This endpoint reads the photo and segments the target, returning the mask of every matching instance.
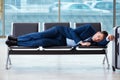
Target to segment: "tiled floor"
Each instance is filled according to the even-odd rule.
[[[4,39],[0,39],[0,80],[119,80],[120,78],[120,70],[118,70],[115,72],[114,73],[110,67],[109,71],[106,67],[107,67],[107,65],[103,66],[102,61],[104,55],[23,55],[14,55],[10,56],[12,61],[12,64],[11,69],[7,70],[5,68],[6,59],[7,55],[7,47],[4,43],[5,40]],[[108,51],[108,55],[110,63],[111,66],[111,49],[109,46]]]

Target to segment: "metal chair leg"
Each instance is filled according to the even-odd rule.
[[[9,65],[12,65],[10,57],[9,58]]]
[[[8,54],[6,64],[6,69],[8,70],[10,65],[12,65],[9,53]]]
[[[108,66],[107,69],[111,68],[110,67],[110,66],[107,54],[107,50],[106,48],[105,52],[106,50],[105,55],[103,60],[103,64],[105,64],[105,60],[106,58],[107,66]]]
[[[107,54],[105,54],[106,61],[107,61],[108,68],[109,70],[110,66]]]
[[[8,71],[8,67],[9,59],[9,55],[8,55],[6,63],[6,68]]]
[[[103,59],[103,64],[105,64],[105,56]]]

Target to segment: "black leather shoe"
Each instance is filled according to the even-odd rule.
[[[12,36],[8,36],[8,40],[10,40],[17,41],[17,38]]]
[[[6,43],[8,46],[17,46],[17,41],[7,40]]]

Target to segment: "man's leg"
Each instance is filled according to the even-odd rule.
[[[19,42],[20,41],[26,41],[39,39],[48,38],[55,38],[60,35],[59,32],[58,28],[56,27],[52,27],[54,28],[51,28],[45,31],[41,32],[37,32],[24,35],[20,36],[17,38]]]
[[[66,41],[64,40],[60,40],[62,41],[55,39],[51,39],[43,38],[45,39],[40,39],[28,41],[22,42],[24,41],[18,41],[17,45],[20,46],[34,47],[43,46],[44,47],[57,46],[65,46],[66,45]]]

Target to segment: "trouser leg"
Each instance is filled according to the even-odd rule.
[[[64,40],[51,39],[43,38],[45,39],[32,40],[31,41],[19,42],[18,43],[19,46],[23,46],[36,47],[41,46],[45,47],[54,46],[65,46],[66,45],[66,41]]]
[[[46,38],[54,38],[60,35],[59,32],[58,28],[59,29],[60,28],[54,27],[52,28],[51,28],[45,31],[41,32],[37,32],[24,35],[18,37],[18,41],[26,41],[39,39]]]

